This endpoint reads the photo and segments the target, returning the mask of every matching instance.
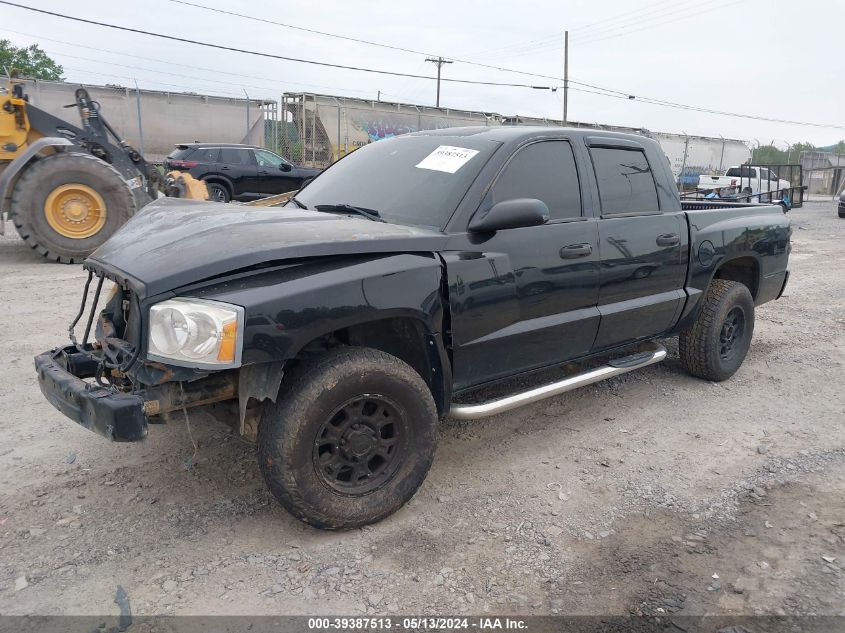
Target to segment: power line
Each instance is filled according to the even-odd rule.
[[[301,31],[324,36],[397,51],[430,57],[440,57],[437,54],[363,39],[289,24],[268,19],[217,8],[183,0],[168,0],[176,3],[230,16]],[[546,79],[559,79],[555,77],[473,61],[466,59],[462,59],[454,57],[446,57],[446,59],[456,62],[483,68]]]
[[[0,4],[7,5],[68,20],[144,35],[217,49],[293,62],[360,72],[401,77],[409,77],[428,80],[435,79],[425,75],[414,75],[407,73],[325,62],[244,49],[168,35],[91,20],[27,6],[5,0],[0,0]],[[552,86],[541,86],[525,84],[486,81],[452,78],[445,78],[441,81],[466,84],[541,89],[550,90]]]
[[[596,36],[603,35],[614,30],[627,28],[631,26],[653,21],[694,9],[701,9],[719,0],[704,0],[691,2],[683,0],[670,7],[664,7],[655,5],[651,10],[640,12],[637,15],[625,18],[620,21],[612,22],[583,31],[576,34],[579,40],[590,39]]]
[[[430,80],[435,79],[428,76],[344,65],[290,57],[215,44],[104,23],[27,6],[5,0],[0,0],[0,4],[12,6],[26,10],[83,23],[170,40],[240,53],[313,65],[394,76]],[[788,120],[723,111],[678,103],[645,96],[641,96],[570,79],[569,83],[599,90],[596,94],[631,100],[635,99],[644,103],[718,115],[762,121],[821,128],[845,129],[845,126]],[[443,78],[442,81],[466,84],[556,90],[557,86],[539,86],[526,84],[506,83],[450,78]],[[543,77],[563,81],[560,77],[537,75]],[[590,92],[582,89],[581,92]]]
[[[582,26],[571,29],[573,35],[584,31],[588,31],[597,25],[609,22],[613,22],[631,15],[641,15],[644,7],[638,7],[638,8],[595,21]],[[652,10],[659,6],[667,4],[674,4],[676,0],[659,0],[658,2],[652,3]]]
[[[46,41],[78,48],[112,54],[179,67],[210,72],[220,75],[228,75],[241,79],[245,78],[269,81],[275,84],[301,86],[331,90],[339,90],[371,94],[371,91],[309,83],[295,82],[290,81],[280,82],[276,79],[271,77],[252,75],[193,65],[175,61],[136,55],[124,52],[79,44],[4,28],[0,28],[0,31],[32,38],[39,41]],[[54,55],[62,55],[88,61],[112,65],[124,66],[128,68],[166,74],[175,74],[163,71],[148,69],[136,66],[124,65],[106,61],[102,59],[93,59],[75,56],[62,52],[55,52]],[[235,84],[244,87],[258,87],[240,83]]]
[[[574,43],[582,46],[596,42],[622,37],[635,33],[721,9],[736,4],[742,0],[731,0],[722,4],[706,7],[719,0],[712,0],[708,2],[677,5],[668,9],[657,8],[644,12],[637,11],[637,17],[622,24],[606,24],[597,28],[579,32],[571,31],[571,38]],[[509,58],[520,57],[563,48],[564,34],[559,34],[542,40],[537,40],[533,43],[508,47],[503,47],[502,51],[508,51]],[[608,18],[607,21],[616,21],[618,18]],[[629,15],[625,13],[617,17]],[[629,29],[633,26],[641,28]]]
[[[653,22],[631,30],[625,30],[627,26],[615,27],[616,31],[623,30],[623,32],[611,32],[595,34],[595,38],[591,33],[587,35],[586,39],[578,40],[580,45],[590,44],[628,35],[693,17],[728,7],[737,4],[745,0],[730,0],[730,1],[708,8],[681,15],[677,15],[672,19]],[[665,14],[668,16],[672,12]]]
[[[515,42],[495,49],[488,48],[481,51],[481,53],[506,53],[510,56],[520,56],[543,50],[550,50],[562,48],[565,33],[561,32],[550,36]],[[609,28],[616,28],[621,25],[611,24],[631,15],[637,14],[635,20],[638,21],[644,17],[664,10],[655,8],[668,3],[675,4],[677,0],[662,0],[653,4],[651,10],[643,11],[644,7],[606,18],[583,26],[570,29],[571,39],[578,39],[585,38]],[[669,11],[675,11],[678,7],[674,6]],[[603,24],[597,28],[593,27]]]

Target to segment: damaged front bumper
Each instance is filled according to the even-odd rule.
[[[131,442],[143,440],[147,436],[148,424],[164,422],[166,415],[174,411],[230,400],[237,399],[240,373],[236,370],[216,372],[188,382],[173,381],[150,385],[132,393],[123,392],[85,380],[96,376],[101,359],[91,345],[77,347],[72,345],[42,353],[34,358],[41,391],[50,403],[63,414],[85,428],[114,441]]]
[[[144,399],[140,395],[117,392],[84,380],[95,376],[99,360],[86,350],[80,351],[73,345],[37,355],[35,359],[35,364],[41,391],[50,403],[63,414],[87,429],[114,441],[130,442],[143,440],[147,436],[148,422],[144,409]]]

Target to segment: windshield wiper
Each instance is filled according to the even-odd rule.
[[[335,212],[346,213],[352,213],[360,215],[370,220],[380,222],[386,222],[382,217],[381,219],[379,212],[375,210],[342,203],[340,204],[325,204],[317,205],[314,207],[317,211],[335,213]]]
[[[299,208],[302,209],[307,209],[308,207],[294,196],[289,199]]]

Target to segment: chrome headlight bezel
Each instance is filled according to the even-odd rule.
[[[243,307],[225,302],[207,299],[187,297],[175,297],[152,304],[148,311],[146,343],[147,347],[146,359],[175,366],[200,369],[219,370],[241,367],[242,358],[245,312]],[[172,354],[168,354],[157,348],[153,341],[153,331],[155,314],[168,308],[172,308],[184,313],[191,311],[206,315],[223,312],[229,312],[235,319],[235,331],[234,358],[230,361],[222,361],[212,360],[206,357],[195,359],[188,356],[181,351],[184,347]],[[222,329],[218,332],[222,335]],[[225,323],[229,322],[228,318]]]

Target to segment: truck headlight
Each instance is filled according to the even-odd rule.
[[[148,358],[178,365],[201,368],[239,367],[240,362],[244,311],[242,307],[222,302],[201,299],[175,298],[157,303],[150,308],[150,321],[148,345]]]

